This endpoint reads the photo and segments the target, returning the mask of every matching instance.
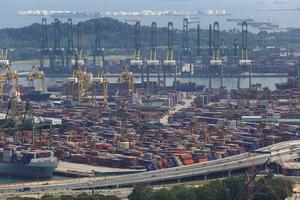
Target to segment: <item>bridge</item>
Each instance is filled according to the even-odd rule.
[[[183,179],[203,176],[205,179],[208,175],[223,172],[230,174],[235,171],[250,168],[254,163],[257,165],[262,165],[269,159],[271,163],[275,163],[279,164],[283,161],[293,160],[299,158],[300,152],[300,140],[296,140],[294,141],[290,141],[279,143],[250,152],[222,159],[215,160],[204,163],[199,163],[191,165],[177,167],[159,170],[126,175],[106,177],[101,177],[77,179],[58,181],[41,182],[28,184],[6,185],[0,186],[0,193],[5,194],[21,192],[26,188],[26,191],[35,192],[50,192],[57,191],[76,190],[98,188],[107,188],[128,187],[140,184],[151,184],[172,181],[177,181]]]

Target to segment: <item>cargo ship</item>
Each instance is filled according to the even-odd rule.
[[[19,85],[16,87],[16,91],[11,91],[11,88],[5,88],[4,92],[5,96],[4,95],[4,100],[10,98],[12,94],[14,96],[20,97],[21,100],[28,101],[45,101],[49,100],[50,94],[51,93],[47,93],[40,91],[35,90],[35,87],[31,86],[27,86]]]
[[[33,91],[23,94],[20,95],[21,100],[28,101],[45,101],[49,100],[49,98],[51,94],[49,93],[43,93],[40,91]]]
[[[230,22],[234,22],[241,23],[245,21],[248,22],[252,22],[255,20],[252,18],[229,18],[225,21]]]
[[[283,83],[276,83],[275,85],[277,90],[285,90],[290,89],[297,88],[298,84],[297,79],[294,77],[288,77],[288,78],[287,82]]]
[[[7,176],[19,177],[34,178],[49,178],[53,176],[53,172],[57,167],[58,162],[56,157],[54,156],[54,152],[46,150],[32,150],[25,148],[27,147],[10,145],[4,147],[0,149],[0,174]]]

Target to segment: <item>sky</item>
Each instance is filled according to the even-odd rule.
[[[232,13],[232,17],[238,17],[242,18],[251,17],[257,17],[257,20],[263,20],[270,19],[283,26],[289,27],[291,26],[296,27],[300,27],[300,11],[286,12],[278,12],[262,11],[258,9],[285,7],[291,8],[292,7],[300,7],[300,0],[0,0],[4,6],[0,6],[0,28],[7,27],[19,27],[31,24],[33,22],[39,22],[41,17],[31,17],[18,15],[18,11],[30,10],[37,9],[58,10],[94,11],[116,11],[120,10],[129,11],[136,11],[149,9],[152,10],[171,10],[175,9],[181,11],[196,11],[200,9],[204,10],[211,9],[225,9],[231,13]],[[275,4],[275,2],[285,2],[285,4]]]

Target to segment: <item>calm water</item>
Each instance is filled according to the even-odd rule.
[[[268,19],[278,24],[282,27],[300,27],[300,11],[267,11],[268,8],[296,8],[300,7],[300,0],[283,0],[278,4],[279,1],[271,0],[187,0],[108,0],[63,0],[59,1],[55,0],[45,0],[41,1],[35,0],[28,0],[24,1],[16,0],[5,1],[5,5],[0,7],[1,18],[0,19],[0,28],[9,27],[18,27],[28,25],[34,22],[40,22],[42,17],[30,17],[18,15],[18,11],[38,9],[57,10],[65,10],[88,11],[121,11],[162,10],[175,10],[189,12],[195,12],[199,10],[218,9],[224,9],[233,15],[231,16],[220,17],[212,16],[201,16],[201,27],[208,27],[208,24],[216,20],[221,21],[221,29],[227,29],[236,27],[236,24],[226,22],[226,18],[243,18],[252,17],[257,21],[265,21]],[[153,20],[157,21],[159,26],[166,26],[167,21],[171,20],[175,22],[175,26],[178,28],[182,28],[182,17],[178,18],[166,17],[161,18],[143,17],[141,22],[144,24],[150,24]],[[124,16],[123,20],[130,18]]]
[[[271,89],[272,90],[276,89],[275,84],[276,83],[280,83],[285,82],[288,80],[286,78],[274,77],[261,77],[257,78],[252,78],[252,84],[260,83],[263,87],[267,87]],[[204,85],[208,86],[209,80],[208,78],[180,78],[182,79],[177,79],[184,83],[190,82],[194,82],[198,85]],[[224,86],[225,86],[229,89],[233,89],[237,87],[237,78],[224,78],[223,81]],[[31,69],[32,65],[28,64],[14,64],[13,66],[14,70],[21,70],[26,71]],[[66,80],[66,78],[46,78],[45,85],[47,86],[53,84],[57,81]],[[248,78],[242,78],[241,81],[241,88],[246,88],[249,86],[249,82]],[[220,78],[213,78],[212,81],[212,86],[217,89],[220,85]],[[25,78],[20,78],[19,83],[24,85],[28,84]],[[167,78],[167,85],[171,85],[172,84],[174,79],[172,78]],[[109,82],[116,82],[118,78],[108,78]],[[135,79],[136,82],[141,82],[141,79]],[[150,80],[158,80],[155,78],[150,78]],[[161,79],[162,81],[162,76]]]

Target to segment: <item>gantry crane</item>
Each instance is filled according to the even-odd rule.
[[[68,27],[68,39],[67,43],[66,60],[66,67],[68,72],[71,72],[72,68],[72,61],[75,60],[76,49],[74,47],[73,30],[73,24],[72,19],[68,19],[68,23],[67,21]]]
[[[132,72],[129,72],[126,66],[124,66],[122,72],[119,77],[118,80],[118,81],[121,87],[122,84],[128,84],[128,94],[129,96],[133,94],[134,89],[133,74]]]
[[[1,129],[8,128],[14,128],[18,125],[17,124],[21,122],[22,117],[21,115],[16,108],[15,101],[17,100],[13,99],[10,99],[8,103],[7,109],[6,111],[6,115],[4,119],[4,120],[1,121],[0,127]]]
[[[78,54],[76,54],[75,65],[75,67],[73,71],[72,76],[68,78],[67,85],[67,99],[70,103],[72,101],[73,97],[73,90],[76,89],[77,91],[78,103],[80,103],[81,102],[83,97],[86,93],[86,92],[90,85],[91,84],[89,74],[88,74],[84,71],[82,71],[78,64]]]
[[[223,64],[222,60],[220,56],[220,36],[219,38],[220,33],[219,28],[219,24],[218,22],[214,22],[213,29],[213,47],[212,58],[210,62],[211,69],[213,67],[220,68],[221,74],[220,86],[222,89],[223,85]],[[212,89],[212,84],[211,80],[212,78],[210,74],[209,79],[209,89]]]
[[[45,18],[43,18],[42,21],[41,39],[40,59],[40,66],[43,70],[45,66],[45,61],[49,61],[49,65],[51,61],[52,52],[52,48],[49,48],[48,41],[48,30],[47,19]]]
[[[16,86],[18,83],[18,76],[17,72],[13,70],[11,64],[7,64],[9,65],[5,65],[5,69],[3,73],[4,77],[8,80],[14,81],[13,82]]]
[[[211,137],[208,129],[207,124],[199,122],[200,121],[196,121],[194,125],[193,127],[192,125],[192,132],[194,132],[193,129],[196,129],[196,131],[201,131],[205,144],[211,144]]]
[[[189,20],[188,18],[184,18],[183,23],[183,34],[182,43],[181,60],[181,70],[179,71],[184,72],[182,71],[186,69],[184,69],[187,65],[189,68],[189,73],[192,74],[193,72],[192,73],[193,68],[192,63],[192,58],[190,46],[189,41]]]
[[[3,50],[5,49],[0,49],[0,66],[5,66],[9,64],[8,55],[8,50],[7,49]]]
[[[8,105],[5,119],[1,121],[0,126],[1,130],[5,132],[5,134],[13,134],[14,140],[15,143],[19,143],[23,144],[27,142],[28,140],[29,139],[25,137],[24,131],[31,131],[30,141],[32,146],[36,145],[35,144],[35,131],[38,129],[51,129],[52,127],[51,121],[44,121],[34,113],[34,111],[29,101],[26,102],[25,109],[23,113],[18,108],[17,110],[16,102],[14,99],[10,99],[8,103]],[[38,123],[36,123],[36,120],[38,120]]]
[[[102,85],[103,93],[103,102],[106,103],[107,103],[108,95],[108,86],[109,82],[106,79],[104,73],[101,73],[99,71],[95,77],[93,77],[92,81],[93,97],[93,103],[95,107],[97,103],[97,91]]]
[[[64,48],[61,47],[61,38],[61,22],[58,20],[60,19],[55,19],[54,22],[54,47],[51,58],[50,67],[51,72],[56,73],[61,73],[62,71],[65,72],[65,63]]]
[[[81,22],[80,21],[77,25],[77,46],[78,58],[77,62],[80,67],[84,66],[85,62],[84,60],[83,49],[83,23]]]
[[[160,84],[160,69],[159,67],[160,63],[158,59],[157,58],[157,24],[156,22],[152,22],[151,27],[151,46],[150,59],[146,61],[147,63],[146,74],[147,72],[147,92],[149,95],[150,85],[150,67],[153,68],[157,68],[158,78],[158,82],[157,80],[158,86],[159,88]]]
[[[163,62],[163,86],[165,91],[166,85],[166,74],[167,68],[170,69],[175,68],[174,73],[174,85],[176,91],[177,74],[177,70],[176,61],[174,58],[174,26],[172,22],[169,22],[168,25],[168,41],[167,52],[167,56],[165,60]]]
[[[241,66],[244,67],[248,67],[249,75],[249,88],[250,88],[252,83],[251,82],[252,74],[251,61],[248,56],[248,26],[246,21],[245,20],[242,24],[242,42],[241,57],[239,61],[238,72],[238,88],[240,88],[240,76]]]
[[[5,78],[2,73],[1,75],[0,73],[0,110],[2,107],[3,103],[4,89]]]
[[[95,22],[95,43],[93,55],[93,66],[96,68],[100,67],[100,69],[101,67],[103,72],[104,70],[104,48],[102,48],[101,41],[101,20],[99,19],[98,18]],[[105,72],[108,73],[108,69],[105,69]]]
[[[3,81],[1,81],[0,84],[2,85],[1,87],[3,88],[3,85],[6,83],[10,85],[12,89],[16,89],[16,88],[18,84],[18,76],[17,72],[12,69],[11,64],[9,64],[4,66],[5,68],[3,72],[2,74],[1,72],[1,79],[5,80]],[[3,91],[0,98],[3,99]]]
[[[30,87],[34,87],[34,81],[36,78],[39,82],[39,92],[40,90],[43,94],[45,91],[45,75],[43,71],[39,71],[35,66],[33,66],[31,71],[30,72],[27,77],[28,85]]]
[[[135,42],[134,40],[135,46],[133,58],[130,62],[131,71],[135,72],[140,70],[141,72],[141,78],[142,86],[144,83],[144,76],[143,61],[141,53],[141,24],[138,20],[135,25]]]

